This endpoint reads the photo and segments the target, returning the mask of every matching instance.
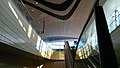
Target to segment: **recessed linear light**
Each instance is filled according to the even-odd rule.
[[[37,4],[38,4],[38,2],[34,3]]]
[[[35,10],[30,10],[33,11]]]

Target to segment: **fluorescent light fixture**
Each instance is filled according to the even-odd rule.
[[[28,36],[30,39],[32,31],[32,28],[29,24],[28,32]]]
[[[14,15],[18,20],[18,16],[10,2],[8,2],[8,4]]]
[[[23,29],[26,33],[26,28],[24,27],[23,28]]]
[[[47,44],[43,41],[41,41],[42,46],[41,50],[42,48],[42,51],[46,51],[47,47]]]
[[[40,42],[41,40],[40,36],[38,36],[37,43],[36,49],[39,50],[40,46]]]
[[[42,66],[44,65],[40,65],[40,68],[44,67]]]
[[[18,20],[19,24],[23,27],[23,24],[19,18]]]
[[[10,2],[8,2],[8,4],[14,15],[18,21],[20,25],[21,27],[22,25],[23,30],[26,31],[25,27],[23,27],[23,24],[20,19],[19,19],[17,14]]]

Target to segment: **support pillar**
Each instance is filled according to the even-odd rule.
[[[115,54],[112,42],[110,36],[107,24],[106,20],[102,6],[96,6],[95,8],[95,12],[96,26],[97,34],[98,38],[98,42],[100,54],[101,64],[101,68],[118,68],[118,63],[117,63]]]

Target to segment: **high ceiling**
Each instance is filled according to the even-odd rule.
[[[30,14],[34,21],[35,22],[31,23],[34,28],[42,38],[43,39],[51,40],[51,39],[55,40],[60,39],[77,39],[79,36],[84,26],[87,19],[94,4],[96,0],[22,0],[25,5],[26,8],[29,14]],[[101,0],[101,3],[104,3],[105,0]]]

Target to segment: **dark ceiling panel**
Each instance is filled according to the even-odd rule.
[[[55,12],[50,12],[50,11],[40,7],[41,6],[38,6],[25,0],[23,0],[23,3],[28,5],[34,8],[47,14],[54,17],[62,20],[66,20],[70,18],[76,9],[78,5],[80,2],[80,0],[76,0],[75,4],[74,5],[70,11],[65,15],[60,15],[53,13]],[[49,2],[43,1],[41,1],[39,2],[47,6],[48,7],[49,6],[50,8],[50,5],[52,9],[54,9],[56,8],[52,8],[57,6],[58,7],[61,7],[56,9],[56,10],[59,10],[65,7],[65,4],[67,6],[67,1],[63,3],[66,3],[61,5],[50,4]],[[70,3],[68,1],[68,7],[72,2],[71,0]],[[66,7],[66,8],[64,10],[68,8]],[[48,5],[46,4],[49,3]]]
[[[71,5],[74,0],[67,0],[60,4],[56,4],[48,2],[44,0],[35,0],[35,1],[40,3],[52,9],[59,11],[64,11]]]

